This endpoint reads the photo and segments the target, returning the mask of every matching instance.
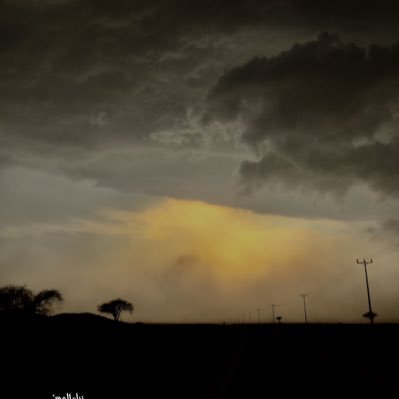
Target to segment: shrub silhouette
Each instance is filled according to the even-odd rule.
[[[25,286],[19,286],[9,285],[0,288],[0,312],[12,314],[34,314],[48,316],[52,311],[55,303],[62,303],[63,298],[60,292],[56,290],[43,290],[36,294],[35,294]]]
[[[53,290],[45,290],[41,291],[34,297],[33,301],[33,305],[34,313],[47,316],[52,313],[53,307],[56,303],[60,303],[64,300],[61,294],[58,290],[51,289]]]
[[[134,308],[133,304],[119,298],[106,303],[104,303],[98,306],[98,311],[102,313],[106,313],[111,314],[114,318],[115,321],[119,321],[121,313],[124,311],[128,311],[128,312],[132,313]]]

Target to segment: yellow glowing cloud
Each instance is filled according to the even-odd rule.
[[[109,210],[100,212],[96,218],[71,221],[64,225],[44,225],[38,230],[35,225],[29,229],[47,239],[48,234],[60,233],[51,244],[62,244],[67,237],[67,246],[49,247],[36,261],[43,272],[34,272],[28,281],[25,275],[21,283],[28,282],[38,289],[53,285],[69,296],[68,305],[70,310],[93,308],[105,298],[123,296],[137,303],[137,317],[149,320],[208,320],[241,310],[252,309],[271,303],[283,303],[293,298],[298,307],[291,310],[284,308],[284,317],[292,321],[302,317],[299,293],[314,289],[330,280],[329,276],[353,263],[358,253],[362,254],[370,241],[358,232],[365,229],[348,223],[328,220],[314,220],[259,214],[250,211],[185,200],[165,199],[145,209],[134,211]],[[337,295],[334,290],[330,290],[334,295],[331,307],[328,298],[322,303],[317,296],[311,307],[316,313],[316,303],[320,305],[321,313],[328,304],[328,317],[332,317]],[[349,285],[350,298],[353,302],[353,287]],[[13,234],[29,234],[25,225],[24,230]],[[10,281],[19,281],[16,273]],[[337,296],[347,292],[343,287]],[[364,281],[357,278],[359,285]],[[54,264],[58,267],[54,274]]]
[[[232,279],[255,278],[259,276],[268,274],[271,270],[275,270],[292,261],[304,258],[309,251],[318,241],[318,235],[309,227],[309,223],[303,220],[266,215],[259,215],[252,212],[208,204],[195,201],[186,201],[169,199],[159,205],[135,215],[135,219],[143,228],[142,233],[144,240],[152,242],[153,251],[163,254],[165,261],[172,261],[174,257],[181,255],[190,255],[195,257],[204,268],[216,277]]]

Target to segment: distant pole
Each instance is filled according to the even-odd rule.
[[[250,311],[249,314],[249,323],[252,323],[252,315]]]
[[[373,260],[371,259],[367,262],[364,258],[362,262],[357,259],[357,263],[359,264],[363,264],[365,272],[366,285],[367,289],[368,304],[369,308],[369,312],[363,314],[363,316],[370,319],[370,324],[374,324],[374,318],[378,315],[372,311],[371,299],[369,286],[367,269],[367,265],[373,263]]]
[[[260,324],[260,308],[257,308],[257,314],[258,320],[258,324]]]
[[[276,304],[271,304],[272,310],[272,314],[273,322],[274,324],[276,320],[275,317],[275,310]]]
[[[308,294],[300,294],[300,295],[303,299],[304,306],[304,310],[305,324],[308,324],[307,315],[306,300],[307,299],[305,299]]]

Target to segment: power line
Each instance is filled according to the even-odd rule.
[[[382,265],[388,263],[388,262],[392,262],[396,257],[399,250],[399,247],[398,249],[392,252],[382,256],[383,257],[379,258],[378,264],[378,268]],[[375,258],[374,256],[373,258]]]
[[[299,294],[303,299],[304,305],[305,323],[308,323],[306,303],[306,296],[310,295],[318,294],[323,291],[328,287],[336,283],[343,278],[354,273],[358,270],[355,265],[351,264],[341,270],[337,273],[329,276],[329,280],[310,291],[305,294]],[[357,264],[363,264],[365,268],[366,283],[369,306],[369,311],[362,316],[369,318],[371,323],[372,323],[377,314],[372,311],[370,289],[368,281],[367,268],[368,264],[372,263],[372,260],[368,261],[361,261],[357,260]],[[248,321],[246,321],[246,317],[244,313],[242,315],[242,320],[239,316],[235,321],[245,323],[247,322],[252,323],[252,315],[250,311],[248,314]],[[278,304],[279,307],[288,307],[295,304],[297,300],[293,298],[292,300],[286,301]],[[260,321],[260,314],[261,310],[266,310],[266,308],[256,308],[258,324]],[[392,244],[388,246],[380,249],[374,253],[379,253],[386,250],[396,244]],[[385,259],[382,263],[378,264],[381,266],[392,262],[394,259]],[[275,310],[276,304],[272,304],[272,312],[273,322],[275,322]],[[397,247],[392,253],[386,255],[393,255],[399,251]]]
[[[336,275],[330,276],[330,281],[328,281],[311,291],[308,291],[309,294],[314,295],[315,293],[319,293],[320,291],[324,290],[331,285],[335,284],[336,283],[344,277],[345,277],[351,274],[357,270],[356,266],[352,264],[353,265],[349,265],[338,273]]]
[[[363,314],[363,316],[370,319],[370,324],[374,324],[374,318],[378,315],[372,311],[372,309],[370,291],[368,279],[367,269],[367,265],[373,263],[373,260],[371,259],[367,262],[364,258],[362,262],[357,259],[357,264],[363,264],[365,272],[365,275],[366,283],[368,300],[369,312]]]
[[[300,294],[300,295],[303,299],[304,306],[304,310],[305,324],[308,324],[307,316],[306,301],[306,296],[309,294]]]
[[[275,323],[275,310],[276,304],[271,304],[272,310],[272,315],[273,323]]]
[[[387,246],[382,248],[380,248],[375,252],[372,253],[374,259],[375,257],[376,259],[376,255],[380,254],[382,252],[386,252],[386,250],[391,248],[392,247],[396,247],[396,250],[393,252],[397,252],[399,250],[398,245],[398,243],[392,243]]]

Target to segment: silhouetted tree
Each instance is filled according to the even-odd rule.
[[[9,285],[0,288],[0,312],[8,313],[49,315],[51,312],[54,305],[63,301],[62,295],[56,290],[44,290],[35,295],[31,290],[24,286],[17,286]]]
[[[8,285],[10,286],[0,287],[0,311],[6,313],[18,313],[29,312],[32,308],[32,303],[34,296],[33,292],[24,286],[16,286]]]
[[[34,313],[42,315],[49,315],[52,311],[53,307],[55,303],[60,303],[64,300],[61,294],[58,290],[51,289],[53,290],[45,290],[41,291],[36,295],[34,296],[33,301],[33,307]]]
[[[134,308],[133,304],[119,298],[103,304],[102,304],[98,306],[98,311],[102,313],[106,313],[111,314],[114,318],[114,320],[118,321],[122,312],[123,311],[127,311],[131,313],[132,313]]]

